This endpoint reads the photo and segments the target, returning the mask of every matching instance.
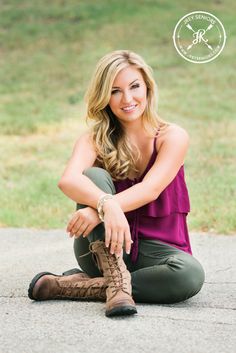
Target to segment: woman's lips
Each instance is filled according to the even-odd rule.
[[[130,105],[129,107],[121,108],[123,112],[124,111],[125,113],[129,113],[132,112],[136,109],[137,105]]]

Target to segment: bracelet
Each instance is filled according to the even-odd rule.
[[[105,202],[109,199],[112,199],[113,197],[113,195],[111,194],[104,194],[106,195],[102,195],[99,199],[97,205],[98,215],[101,221],[104,222],[104,217],[103,206]]]

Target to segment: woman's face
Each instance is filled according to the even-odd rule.
[[[117,75],[113,83],[109,105],[112,111],[117,118],[122,122],[127,123],[135,121],[141,117],[146,107],[147,101],[147,87],[140,71],[136,68],[130,65],[129,67],[122,69]]]

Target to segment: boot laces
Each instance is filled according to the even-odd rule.
[[[87,281],[84,282],[86,283],[78,283],[62,282],[58,283],[60,287],[60,291],[58,294],[59,297],[74,297],[78,298],[99,297],[104,297],[104,291],[106,288],[106,286],[100,286],[102,285],[97,282],[90,285],[89,286]]]
[[[112,293],[116,294],[118,292],[121,290],[129,295],[128,288],[127,289],[128,284],[125,280],[124,276],[122,275],[127,271],[121,271],[119,267],[119,257],[118,257],[114,254],[110,254],[108,249],[103,247],[105,246],[101,243],[100,248],[101,246],[104,251],[101,255],[102,256],[107,260],[108,266],[108,267],[103,269],[103,271],[110,270],[110,274],[107,274],[106,277],[110,278],[110,281],[108,281],[110,289],[111,287],[112,289]],[[96,253],[92,248],[90,243],[90,251],[92,252],[92,256],[96,263],[98,263],[97,259],[97,255]],[[86,253],[85,255],[81,255],[83,256],[87,255]]]
[[[104,257],[107,257],[109,263],[109,267],[107,269],[111,270],[111,274],[106,276],[111,279],[111,283],[110,288],[113,288],[111,292],[115,294],[121,290],[126,293],[128,294],[127,283],[123,275],[127,271],[121,271],[119,267],[119,258],[118,258],[114,255],[113,261],[111,261],[110,255],[108,259],[107,254],[104,254]]]

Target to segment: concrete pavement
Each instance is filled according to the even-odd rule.
[[[236,345],[236,236],[231,236],[199,234],[190,234],[194,256],[202,263],[206,273],[206,280],[200,293],[185,302],[173,305],[161,305],[137,304],[138,314],[130,317],[106,318],[104,314],[104,303],[98,302],[60,301],[34,302],[28,299],[27,292],[29,283],[35,274],[42,271],[48,271],[59,274],[73,267],[78,267],[73,254],[73,240],[68,238],[64,230],[39,231],[35,229],[0,229],[0,268],[1,272],[0,283],[0,353],[32,353],[41,352],[45,353],[90,352],[116,353],[125,352],[146,353],[150,352],[169,353],[236,353]]]

